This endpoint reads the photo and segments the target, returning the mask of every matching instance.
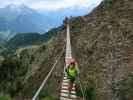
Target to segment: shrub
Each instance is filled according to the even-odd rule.
[[[84,94],[84,97],[85,95],[86,100],[95,100],[96,94],[96,77],[93,75],[89,75],[86,81],[82,81],[81,83]],[[80,85],[80,83],[78,83],[77,94],[78,96],[83,97],[82,91]]]
[[[111,7],[113,2],[113,0],[106,0],[104,1],[107,7]]]
[[[0,100],[12,100],[10,96],[6,95],[7,96],[0,96]]]
[[[121,100],[132,100],[133,98],[133,75],[129,75],[129,76],[119,82],[119,86],[118,93],[120,97]]]
[[[0,67],[0,80],[3,80],[1,81],[0,82],[0,88],[2,92],[3,90],[3,93],[6,93],[11,95],[12,97],[16,95],[16,93],[18,93],[23,87],[23,80],[25,75],[27,71],[27,68],[21,64],[23,63],[15,57],[8,57],[6,58],[5,58]]]

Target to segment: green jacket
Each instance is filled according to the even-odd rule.
[[[75,67],[73,68],[72,69],[69,65],[68,67],[68,70],[67,71],[68,75],[72,77],[76,77],[77,73],[77,71]]]
[[[67,70],[67,72],[68,76],[73,77],[77,77],[75,76],[79,73],[78,64],[76,63],[74,67],[75,68],[71,68],[71,65],[68,65]]]

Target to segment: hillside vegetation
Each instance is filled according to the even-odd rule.
[[[46,42],[53,36],[55,36],[58,30],[58,28],[53,28],[55,29],[52,29],[49,31],[43,34],[35,33],[19,33],[17,34],[13,37],[6,43],[5,44],[7,48],[12,49],[16,49],[22,47],[33,45],[39,45],[44,42]]]

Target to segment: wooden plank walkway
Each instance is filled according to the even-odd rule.
[[[73,84],[73,87],[71,92],[69,94],[68,86],[69,88],[69,78],[68,80],[66,73],[63,78],[61,89],[60,94],[60,100],[78,100],[76,94],[75,84]]]

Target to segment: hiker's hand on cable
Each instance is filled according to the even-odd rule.
[[[77,77],[80,78],[80,73],[79,74],[78,72]]]

